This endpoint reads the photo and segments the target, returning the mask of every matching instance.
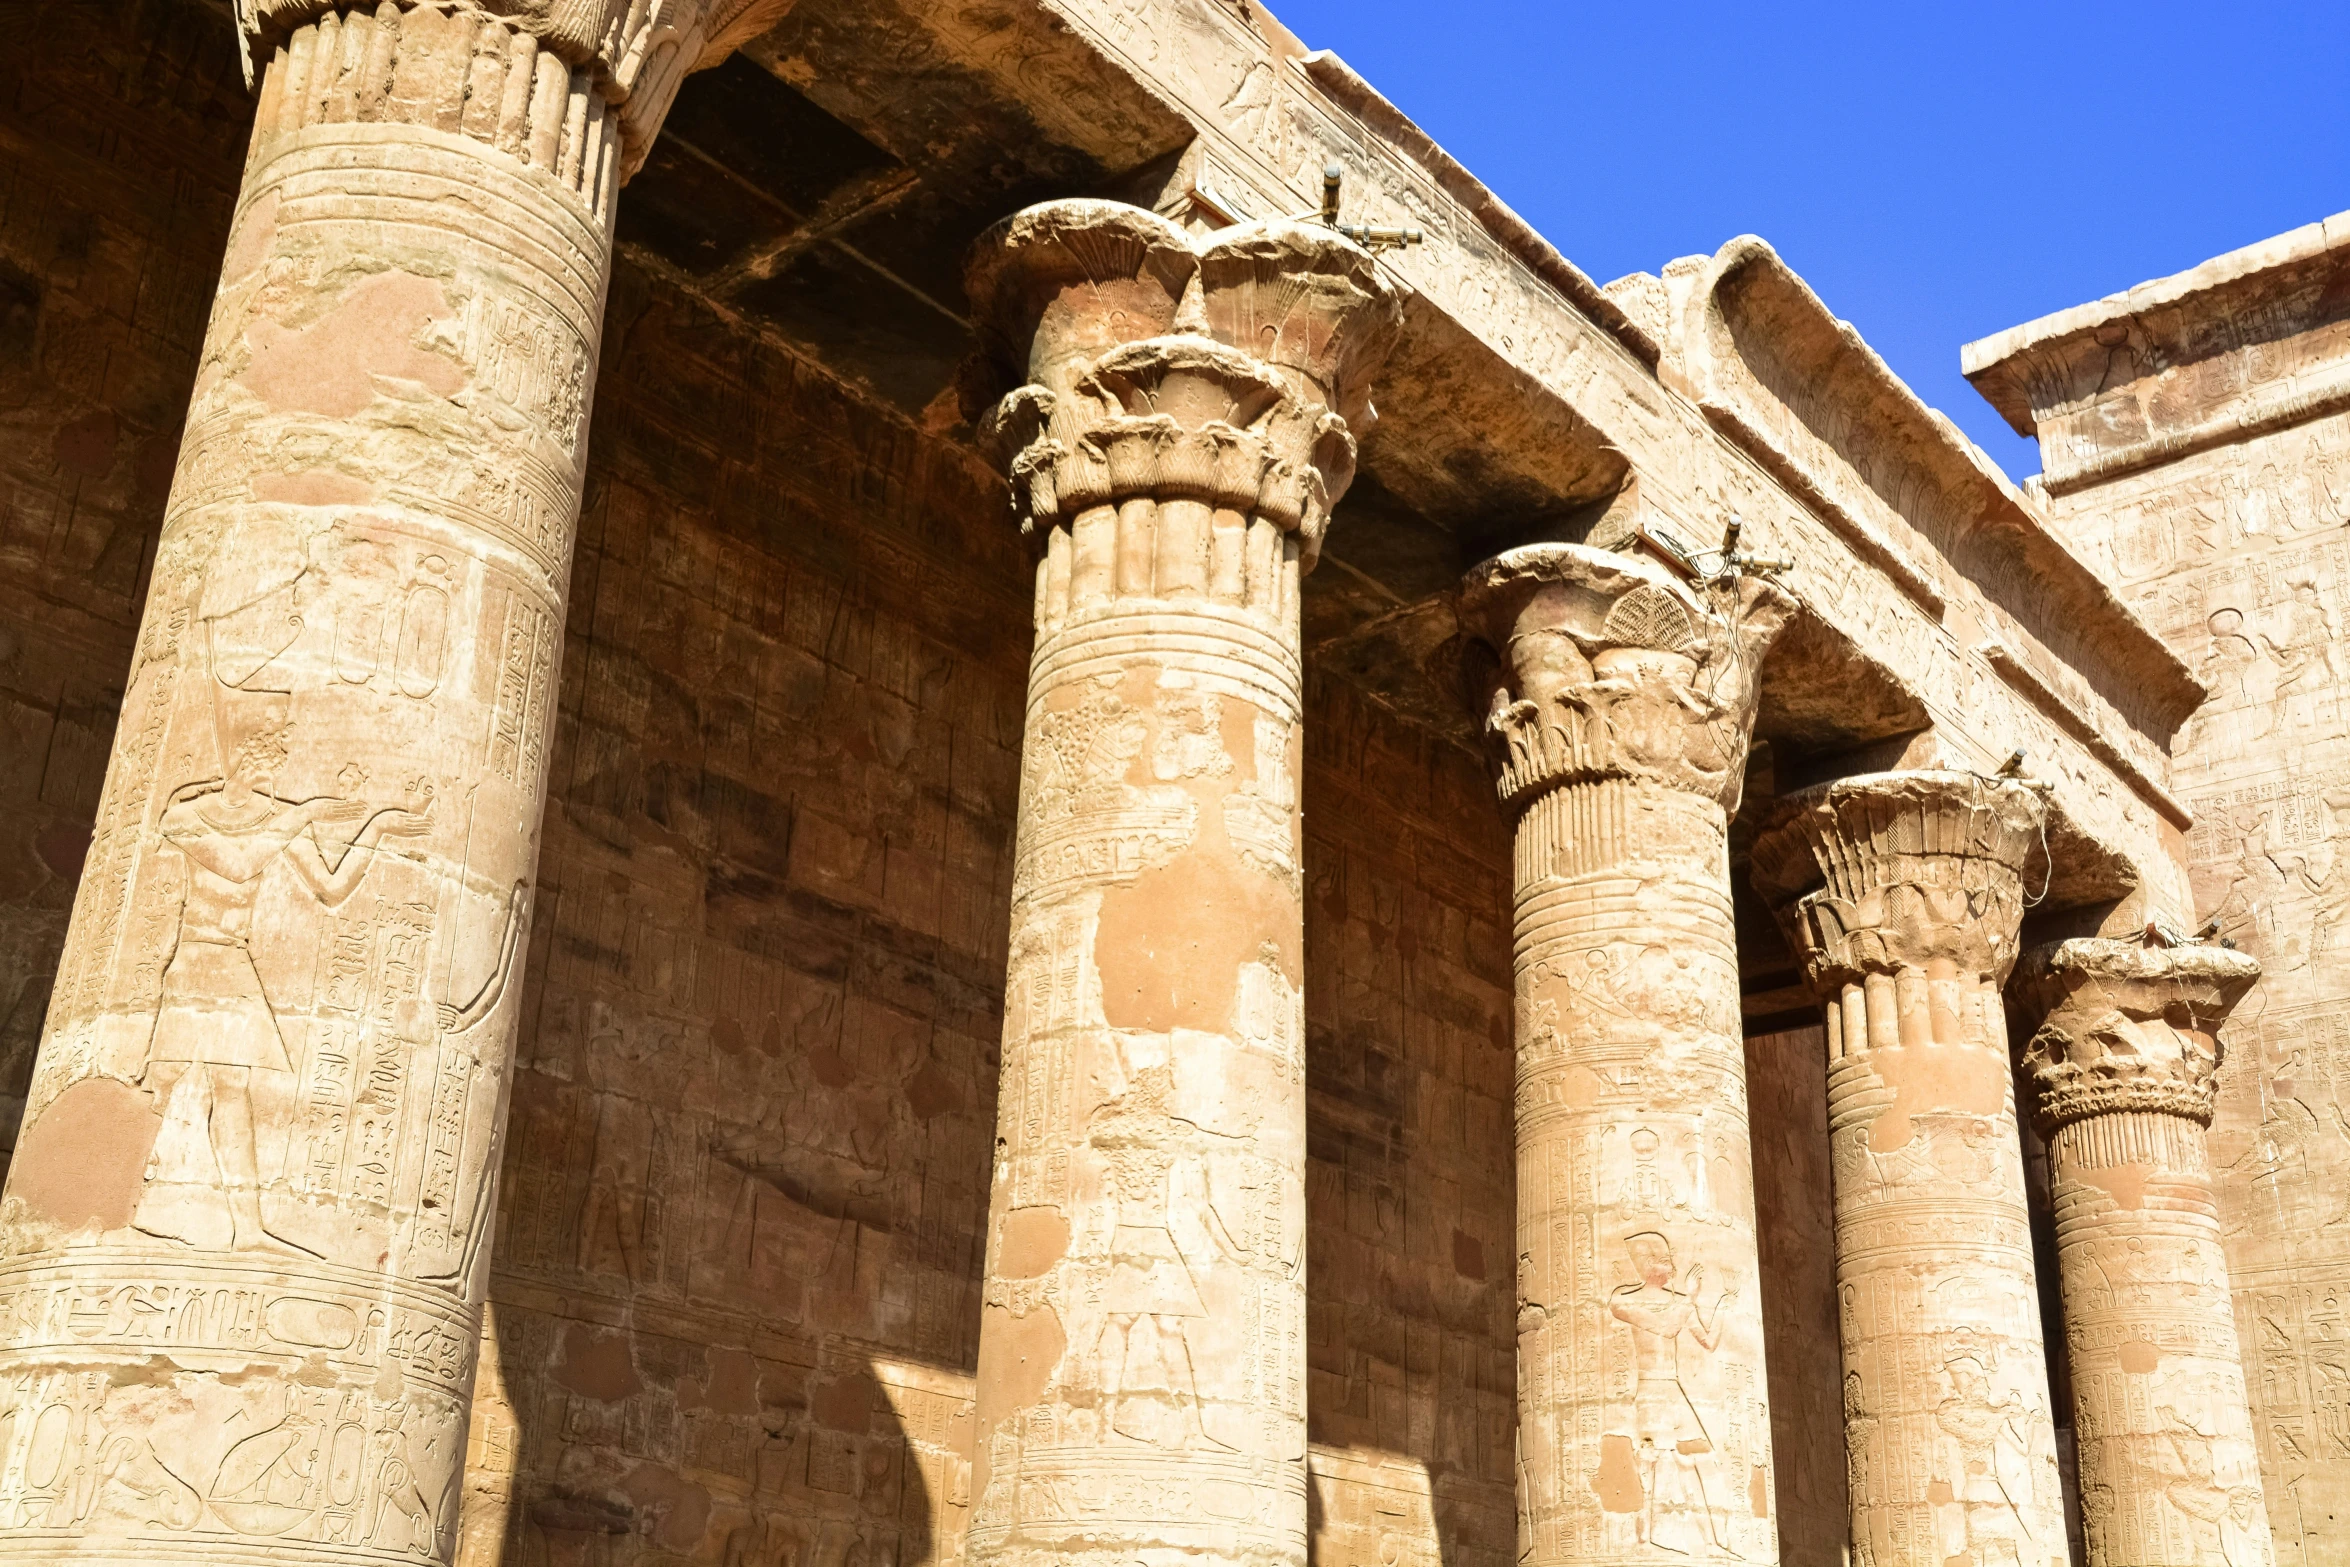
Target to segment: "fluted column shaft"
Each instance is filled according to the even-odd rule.
[[[452,1545],[490,1225],[618,182],[698,49],[697,6],[574,6],[545,34],[474,10],[392,4],[346,10],[269,0],[245,13],[264,66],[258,115],[111,759],[0,1220],[0,1560],[79,1563],[447,1560]]]
[[[1825,1004],[1837,1265],[1854,1546],[1875,1567],[1949,1567],[1950,1563],[2064,1567],[2067,1550],[2001,985],[2015,958],[2026,869],[2037,875],[2042,804],[2028,785],[1960,773],[1915,772],[1846,779],[1791,798],[1754,849],[1754,885],[1779,910]]]
[[[1690,586],[1650,562],[1570,545],[1516,549],[1471,571],[1460,598],[1476,693],[1492,692],[1488,722],[1505,806],[1516,811],[1516,1094],[1521,1562],[1551,1564],[1776,1561],[1776,1530],[1739,988],[1726,833],[1742,780],[1753,709],[1752,671],[1791,605],[1784,593],[1755,579]]]
[[[970,296],[1014,389],[989,420],[1038,559],[999,1109],[978,1362],[971,1560],[998,1563],[1303,1564],[1306,1545],[1305,1154],[1298,587],[1369,416],[1366,385],[1394,332],[1395,309],[1370,259],[1331,231],[1278,222],[1227,231],[1198,246],[1153,214],[1109,202],[1061,202],[1024,212],[980,242]]]
[[[2216,1105],[2217,1028],[2260,971],[2249,955],[2217,947],[2076,939],[2027,953],[2009,990],[2021,1026],[2032,1029],[2023,1060],[2034,1090],[2036,1126],[2048,1145],[2089,1567],[2186,1567],[2271,1561],[2268,1522],[2208,1157],[2207,1130]]]

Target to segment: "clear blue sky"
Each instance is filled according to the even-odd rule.
[[[1272,12],[1310,46],[1336,50],[1599,282],[1759,233],[1931,403],[1943,409],[2017,479],[2039,468],[2035,446],[2014,436],[1957,372],[1959,344],[2062,307],[2094,299],[2350,207],[2350,0],[2059,0],[1845,4],[1806,0],[1435,0],[1273,0]]]

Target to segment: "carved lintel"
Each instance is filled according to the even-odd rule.
[[[1815,988],[1826,996],[1871,974],[1891,975],[1951,964],[1958,974],[2002,982],[2014,963],[2027,888],[2037,888],[2045,865],[2044,803],[2030,784],[1964,772],[1919,770],[1856,776],[1823,784],[1789,798],[1753,847],[1752,884],[1783,922]]]
[[[1747,577],[1694,587],[1647,559],[1575,545],[1542,543],[1511,550],[1470,570],[1455,607],[1467,643],[1465,685],[1485,709],[1486,731],[1503,802],[1516,808],[1563,782],[1609,776],[1647,779],[1714,800],[1732,814],[1738,806],[1756,699],[1755,674],[1764,653],[1793,610],[1793,598],[1763,578]]]
[[[1353,478],[1358,440],[1374,418],[1367,390],[1399,327],[1398,305],[1371,257],[1331,229],[1277,219],[1222,231],[1197,242],[1157,214],[1111,201],[1066,200],[1024,210],[981,237],[967,272],[967,291],[996,372],[1014,387],[982,417],[983,434],[1005,460],[1023,530],[1048,558],[1041,624],[1096,599],[1200,599],[1248,608],[1277,602],[1283,561],[1310,571],[1332,508]]]
[[[2101,939],[2073,939],[2033,949],[2023,957],[2009,986],[2010,1006],[2029,1033],[2021,1058],[2036,1091],[2035,1124],[2045,1137],[2070,1122],[2113,1112],[2144,1111],[2178,1115],[2207,1126],[2213,1117],[2219,1059],[2218,1028],[2260,974],[2259,962],[2244,952],[2216,946],[2170,945]]]

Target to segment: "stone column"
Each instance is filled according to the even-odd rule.
[[[2079,1458],[2080,1488],[2090,1567],[2190,1567],[2271,1562],[2269,1531],[2206,1142],[2216,1100],[2217,1028],[2260,972],[2250,955],[2214,946],[2076,938],[2026,953],[2008,991],[2020,1025],[2033,1029],[2022,1058],[2036,1094],[2035,1125],[2048,1145]]]
[[[1371,258],[1328,229],[1277,221],[1225,230],[1198,243],[1147,210],[1072,200],[1026,210],[982,239],[967,281],[975,314],[1013,390],[987,419],[1038,559],[996,1151],[986,1255],[969,1557],[976,1563],[1303,1563],[1306,1549],[1304,1208],[1299,587],[1369,420],[1368,384],[1395,333],[1398,311]]]
[[[498,1161],[617,189],[700,47],[694,6],[653,3],[503,7],[513,15],[392,3],[348,9],[268,0],[241,8],[264,68],[258,115],[107,776],[0,1217],[0,1560],[79,1563],[445,1560],[451,1550]]]
[[[1471,570],[1458,597],[1469,695],[1484,707],[1503,806],[1517,817],[1515,910],[1520,1562],[1535,1564],[1693,1562],[1776,1562],[1777,1548],[1738,970],[1726,827],[1739,802],[1755,700],[1754,670],[1793,602],[1758,577],[1692,585],[1648,559],[1564,544],[1513,550]]]
[[[2066,1566],[2067,1548],[2001,985],[2015,959],[2027,874],[2040,878],[2044,805],[2030,785],[1960,772],[1923,771],[1856,776],[1789,799],[1753,850],[1753,886],[1779,913],[1826,1006],[1830,1124],[1847,1440],[1855,1558],[1882,1567]]]

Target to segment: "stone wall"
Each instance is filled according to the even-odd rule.
[[[2262,963],[2263,978],[2229,1023],[2211,1151],[2275,1548],[2286,1567],[2315,1567],[2350,1551],[2350,969],[2350,665],[2341,644],[2350,609],[2350,418],[2335,416],[2211,449],[2058,499],[2058,515],[2151,624],[2198,669],[2214,696],[2178,737],[2178,783],[2197,816],[2188,844],[2199,913]]]
[[[558,736],[492,1281],[500,1370],[475,1440],[475,1506],[511,1489],[508,1561],[912,1562],[953,1555],[967,1499],[968,1388],[991,1131],[1026,628],[1017,542],[984,467],[845,396],[842,388],[624,269],[614,288],[564,654]],[[496,1561],[496,1532],[468,1519],[475,1561]]]
[[[1316,1561],[1331,1567],[1498,1567],[1516,1560],[1513,1463],[1516,1414],[1509,831],[1478,758],[1417,737],[1341,682],[1309,681],[1305,769],[1310,1412]]]
[[[22,7],[11,34],[25,43],[0,60],[0,1155],[12,1145],[102,778],[236,186],[250,109],[220,17],[186,0],[137,0],[115,9],[60,3]]]
[[[1850,1530],[1838,1339],[1833,1222],[1828,1199],[1830,1175],[1826,1035],[1820,1026],[1749,1035],[1746,1041],[1748,1085],[1781,1567],[1843,1567]]]

